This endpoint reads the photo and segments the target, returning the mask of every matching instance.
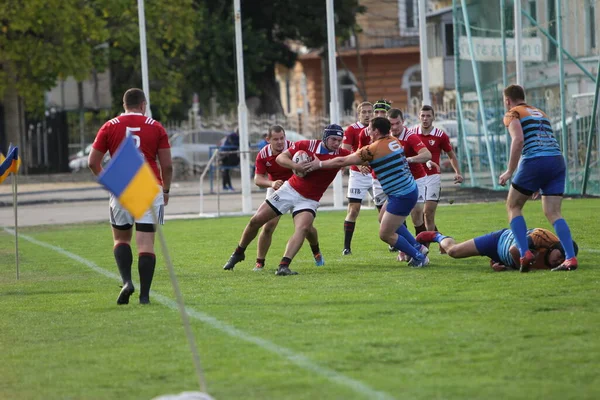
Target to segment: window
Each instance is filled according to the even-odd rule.
[[[528,12],[531,16],[533,18],[537,21],[537,5],[536,0],[529,0],[528,8]],[[537,28],[534,27],[528,19],[528,23],[529,31],[527,36],[533,36],[531,37],[537,36]]]
[[[340,100],[340,111],[344,112],[348,112],[353,110],[354,102],[355,98],[354,95],[356,87],[354,82],[352,78],[347,74],[343,74],[345,75],[339,77],[339,82]]]
[[[444,25],[444,29],[445,51],[445,55],[448,57],[453,57],[454,55],[454,37],[453,24],[449,23],[448,23]]]
[[[401,36],[418,36],[418,27],[419,23],[418,18],[418,7],[417,0],[398,0],[398,6],[399,28]]]
[[[548,30],[551,37],[556,38],[557,34],[557,30],[556,26],[557,20],[557,15],[555,6],[556,6],[555,0],[548,0],[547,4],[548,14],[548,24],[549,28]],[[548,57],[548,61],[557,61],[557,46],[549,42]]]
[[[589,25],[588,32],[590,44],[590,48],[592,49],[596,48],[596,9],[595,0],[589,0],[589,11],[588,9],[589,17]]]

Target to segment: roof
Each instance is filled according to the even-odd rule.
[[[376,48],[362,49],[361,48],[360,53],[362,56],[375,55],[389,55],[414,53],[418,54],[420,51],[418,46],[411,46],[409,47]],[[314,50],[306,54],[298,56],[298,60],[303,60],[316,59],[320,58],[320,51]],[[356,49],[349,49],[349,50],[336,51],[336,56],[356,56]]]

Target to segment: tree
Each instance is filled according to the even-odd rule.
[[[7,142],[20,143],[22,122],[21,104],[29,110],[43,111],[44,93],[53,87],[59,77],[74,76],[77,80],[87,77],[93,66],[93,53],[96,46],[106,40],[107,34],[104,21],[96,14],[89,1],[83,0],[4,0],[0,5],[0,28],[3,32],[0,36],[0,96],[5,113],[5,129]]]
[[[327,44],[326,17],[326,0],[256,0],[242,2],[243,39],[244,43],[244,60],[247,97],[258,96],[261,101],[259,113],[276,113],[282,111],[277,83],[275,79],[275,67],[278,63],[292,68],[297,59],[297,55],[290,47],[290,42],[301,42],[309,48],[321,48]],[[232,1],[214,2],[203,0],[196,0],[205,9],[199,29],[196,34],[199,44],[191,56],[197,63],[197,67],[190,70],[189,75],[193,88],[201,94],[201,98],[205,101],[216,94],[221,105],[230,106],[236,102],[236,83],[234,30]],[[336,35],[345,37],[356,23],[355,15],[364,10],[356,0],[337,0],[335,4],[336,18]]]
[[[154,117],[161,120],[172,114],[180,114],[187,112],[177,108],[182,105],[182,93],[188,84],[185,80],[184,69],[189,60],[188,55],[197,44],[194,32],[197,28],[201,10],[194,4],[194,0],[181,0],[175,1],[145,0],[146,35],[150,92],[150,101]],[[122,109],[122,101],[120,95],[129,88],[142,86],[140,49],[137,4],[135,0],[96,0],[97,11],[105,18],[109,33],[110,63],[114,113]]]

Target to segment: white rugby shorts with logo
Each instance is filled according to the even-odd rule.
[[[139,219],[135,220],[133,216],[121,205],[116,197],[111,193],[109,203],[110,221],[111,225],[119,226],[132,225],[135,223],[150,224],[154,224],[154,221],[151,208],[157,216],[159,224],[164,225],[164,200],[162,190],[162,186],[159,193],[154,200],[152,207]]]
[[[385,193],[378,179],[373,179],[373,190],[374,202],[376,206],[381,206],[384,204],[388,197]],[[419,192],[417,203],[425,203],[425,192],[426,190],[425,183],[427,176],[420,178],[415,180],[418,188],[418,194]]]
[[[363,174],[359,171],[350,170],[348,185],[347,198],[350,199],[356,199],[362,201],[369,192],[371,196],[375,200],[375,196],[373,192],[373,178],[371,173],[366,174],[368,175]]]
[[[319,202],[311,199],[306,198],[299,193],[286,181],[280,188],[272,193],[266,200],[271,206],[281,214],[286,214],[289,210],[293,214],[298,211],[308,210],[313,212],[314,215],[319,206]]]
[[[424,195],[424,200],[427,201],[436,201],[436,202],[440,200],[441,190],[441,174],[435,174],[433,175],[428,175],[422,178],[424,181],[425,190]]]

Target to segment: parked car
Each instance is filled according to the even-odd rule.
[[[92,143],[86,146],[85,150],[81,150],[74,154],[69,157],[69,167],[72,172],[78,172],[83,170],[87,170],[88,166],[88,158],[92,148]],[[106,153],[101,164],[105,165],[110,159],[109,153]]]
[[[230,132],[224,131],[210,131],[199,131],[181,132],[173,134],[170,139],[172,157],[174,169],[174,178],[180,178],[200,173],[207,164],[209,160],[211,147],[218,146],[221,141],[225,139]]]
[[[285,130],[286,136],[287,139],[293,142],[299,141],[302,140],[308,140],[309,138],[295,131],[289,130]],[[261,140],[262,138],[263,132],[252,132],[249,136],[249,142],[251,146],[257,145]]]

